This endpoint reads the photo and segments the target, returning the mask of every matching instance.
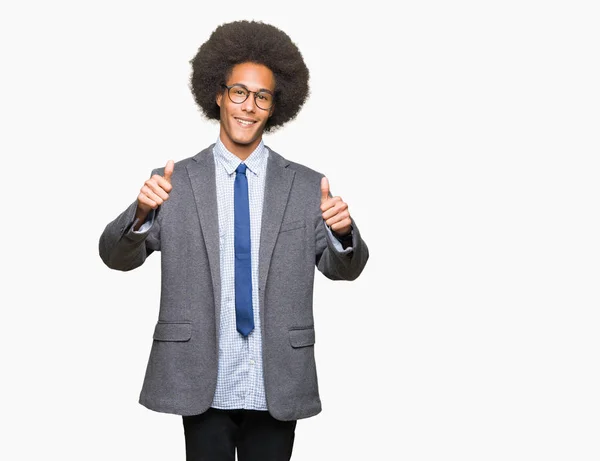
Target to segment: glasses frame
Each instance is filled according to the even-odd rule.
[[[247,100],[251,93],[255,94],[254,95],[254,102],[257,107],[262,110],[269,111],[274,106],[275,102],[275,94],[268,90],[250,91],[246,86],[242,84],[236,83],[237,84],[230,85],[222,84],[222,87],[227,90],[228,97],[232,103],[237,104],[242,104]],[[230,94],[230,90],[235,87],[239,87],[243,89],[248,92],[247,96],[243,101],[237,102],[233,100]],[[266,93],[272,96],[272,102],[270,107],[266,109],[260,106],[257,100],[257,93]]]

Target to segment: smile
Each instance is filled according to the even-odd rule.
[[[238,123],[243,126],[250,126],[257,122],[254,121],[244,120],[237,118],[235,118]]]

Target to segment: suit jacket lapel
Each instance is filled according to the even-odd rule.
[[[215,312],[217,339],[219,334],[221,299],[220,254],[220,248],[218,212],[216,190],[215,166],[212,152],[213,144],[193,157],[194,162],[189,163],[187,168],[194,196],[205,246],[207,251],[215,299]]]
[[[274,247],[282,222],[283,216],[288,199],[295,172],[288,168],[290,162],[286,161],[283,157],[271,150],[268,160],[266,175],[262,218],[260,247],[259,256],[259,285],[261,292],[261,315],[262,317],[264,304],[263,297],[269,268]]]

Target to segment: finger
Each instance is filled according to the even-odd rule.
[[[174,169],[174,162],[173,160],[169,160],[166,165],[165,167],[164,174],[164,178],[170,185],[171,181],[171,177]]]
[[[345,202],[342,201],[340,197],[335,197],[331,199],[330,198],[331,206],[325,209],[322,214],[323,219],[327,220],[333,216],[345,210],[347,210],[348,206]]]
[[[171,192],[171,191],[173,187],[170,183],[161,176],[157,174],[156,174],[145,183],[148,185],[153,184],[153,189],[156,193],[158,191],[154,190],[157,188],[161,189],[167,193]]]
[[[144,192],[140,192],[138,196],[138,204],[144,205],[141,207],[146,210],[146,211],[150,209],[156,209],[159,205],[148,197]]]
[[[350,216],[350,215],[347,210],[345,210],[325,220],[326,224],[331,227],[335,224],[347,220],[349,220]]]
[[[346,235],[349,231],[351,228],[351,222],[350,218],[345,218],[345,219],[341,221],[330,226],[331,230],[341,235]]]
[[[159,196],[164,200],[168,200],[168,193],[172,188],[171,184],[170,184],[162,177],[158,175],[154,175],[150,180],[145,181],[145,186],[149,187],[155,194]]]
[[[151,201],[155,203],[159,206],[165,201],[162,197],[152,191],[151,188],[146,185],[141,189],[142,194],[143,194]]]
[[[327,200],[329,199],[329,183],[327,178],[323,177],[321,180],[321,203],[323,203]]]

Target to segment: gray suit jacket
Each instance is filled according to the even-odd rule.
[[[161,250],[161,294],[159,316],[139,402],[151,410],[182,415],[201,414],[212,404],[217,381],[219,320],[221,302],[218,218],[214,160],[211,146],[195,156],[176,163],[172,177],[173,188],[168,201],[158,208],[152,226],[141,234],[132,232],[137,200],[106,227],[99,240],[99,251],[104,264],[113,269],[127,271],[139,267],[152,252]],[[271,150],[267,166],[260,246],[259,275],[260,316],[262,327],[264,382],[269,412],[278,420],[293,420],[313,416],[321,411],[314,354],[315,332],[313,321],[313,290],[315,266],[327,277],[334,280],[353,280],[359,276],[368,259],[368,249],[353,221],[353,251],[345,255],[336,250],[321,215],[320,204],[320,182],[323,175],[299,164],[293,163]],[[162,175],[163,168],[152,171]]]

